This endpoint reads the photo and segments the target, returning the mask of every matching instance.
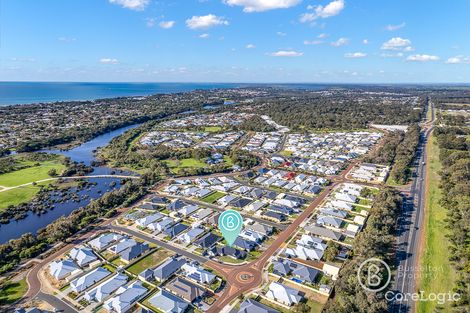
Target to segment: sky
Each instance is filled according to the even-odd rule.
[[[437,1],[433,0],[155,0],[0,0],[0,81],[154,82],[207,82],[322,83],[470,83],[470,0]]]

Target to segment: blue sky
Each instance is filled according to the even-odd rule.
[[[318,82],[387,83],[414,82],[470,82],[470,0],[437,1],[389,0],[170,0],[1,0],[0,8],[0,81],[99,81],[150,82]]]

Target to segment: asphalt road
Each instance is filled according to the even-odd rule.
[[[422,132],[420,144],[418,148],[415,164],[415,176],[411,185],[409,195],[405,198],[402,215],[398,221],[399,225],[398,230],[397,249],[396,253],[397,269],[393,286],[390,290],[404,295],[411,294],[417,291],[416,281],[423,273],[419,267],[419,254],[421,234],[423,223],[425,206],[426,168],[425,162],[427,158],[426,151],[426,147],[432,128],[428,128]],[[395,301],[391,306],[390,312],[395,313],[399,313],[414,312],[415,302],[410,300],[408,301]]]

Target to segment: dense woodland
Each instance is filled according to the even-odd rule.
[[[453,311],[458,313],[469,312],[470,304],[470,205],[470,144],[467,139],[470,133],[468,128],[452,127],[438,127],[434,131],[440,151],[439,157],[442,165],[441,178],[441,182],[442,198],[440,204],[449,211],[446,221],[447,227],[450,232],[449,239],[451,246],[447,248],[449,252],[449,257],[457,274],[457,281],[454,287],[454,291],[462,296],[460,301],[456,305]]]
[[[397,190],[388,188],[381,191],[375,198],[365,229],[355,239],[352,259],[345,263],[341,271],[335,287],[335,297],[329,300],[323,312],[330,313],[349,313],[353,312],[364,313],[378,313],[387,312],[390,304],[384,298],[384,294],[388,288],[380,292],[375,293],[366,291],[358,282],[357,273],[361,263],[366,260],[373,257],[381,259],[388,264],[395,264],[395,255],[392,249],[395,243],[396,221],[399,215],[402,204],[402,198]],[[367,273],[361,273],[365,276]]]
[[[409,127],[407,132],[397,131],[387,133],[383,140],[383,145],[374,151],[364,159],[367,162],[388,165],[393,165],[390,174],[390,176],[396,183],[403,184],[407,183],[411,177],[411,164],[416,154],[416,151],[419,144],[420,136],[420,127],[416,124]]]
[[[284,98],[274,98],[260,105],[260,113],[267,114],[277,123],[288,127],[294,130],[300,130],[305,128],[314,129],[344,129],[348,130],[353,129],[366,128],[370,123],[383,124],[409,124],[418,122],[420,120],[424,110],[425,98],[419,98],[419,103],[413,104],[409,98],[400,98],[389,102],[385,101],[383,97],[370,97],[362,98],[358,94],[350,95],[343,93],[328,96],[317,94],[307,94],[294,97]]]

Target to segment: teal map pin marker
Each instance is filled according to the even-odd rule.
[[[218,226],[222,234],[230,247],[231,247],[240,233],[243,223],[243,219],[241,215],[237,211],[233,210],[227,210],[220,215],[218,221]]]

